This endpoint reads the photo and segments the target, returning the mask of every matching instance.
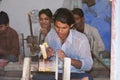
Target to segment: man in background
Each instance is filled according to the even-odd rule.
[[[40,28],[39,35],[39,42],[40,44],[43,43],[45,38],[47,34],[50,30],[52,26],[51,22],[52,24],[52,14],[51,10],[47,8],[48,9],[44,9],[40,10],[38,17],[39,15],[39,21],[41,29]]]
[[[105,49],[104,44],[98,31],[96,28],[87,24],[85,24],[84,19],[84,13],[82,9],[78,8],[74,8],[72,11],[75,21],[75,23],[74,28],[78,31],[85,34],[87,37],[89,41],[91,50],[96,56],[99,56],[99,53],[103,51],[105,51]]]
[[[35,52],[38,54],[38,52],[40,57],[41,54],[39,49],[40,49],[39,45],[43,43],[46,36],[50,30],[53,26],[52,25],[52,11],[48,8],[44,9],[41,9],[38,14],[39,22],[40,26],[34,29],[34,36],[38,37],[37,38],[36,44],[37,42],[36,46],[37,44],[37,50]],[[33,59],[36,59],[37,59],[37,60],[34,61],[37,61],[38,56],[37,56],[36,55]],[[37,57],[37,58],[36,58],[35,58],[36,56]]]
[[[4,59],[10,61],[10,62],[14,62],[18,61],[19,51],[19,42],[18,35],[16,31],[10,27],[9,26],[9,18],[7,13],[3,11],[1,11],[0,14],[0,59]]]

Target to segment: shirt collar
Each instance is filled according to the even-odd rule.
[[[72,30],[70,30],[69,34],[66,41],[70,42],[72,45]]]

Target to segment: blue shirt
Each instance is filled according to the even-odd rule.
[[[93,62],[91,55],[90,47],[89,44],[88,40],[85,35],[79,32],[74,30],[70,30],[70,32],[66,40],[63,44],[60,42],[60,39],[57,34],[55,30],[53,29],[51,29],[51,30],[46,37],[45,42],[47,42],[50,48],[51,46],[56,52],[59,48],[60,49],[64,51],[66,56],[70,58],[76,59],[81,61],[82,62],[82,66],[81,69],[78,69],[71,65],[71,72],[80,73],[86,71],[88,71],[92,68]],[[61,63],[60,60],[58,66],[59,64],[59,72],[62,72],[62,69],[60,69],[61,68],[60,65],[62,65],[62,61]]]

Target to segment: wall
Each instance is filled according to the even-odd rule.
[[[112,6],[112,29],[111,27],[112,33],[112,34],[111,38],[112,36],[111,40],[112,38],[111,43],[111,73],[110,76],[111,74],[110,80],[120,80],[120,73],[119,75],[120,71],[120,61],[119,63],[120,55],[120,8],[119,10],[120,6],[120,0],[111,0],[113,1]]]

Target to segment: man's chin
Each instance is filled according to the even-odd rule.
[[[60,36],[58,37],[62,40],[64,40],[63,36]]]
[[[47,27],[49,26],[47,25],[41,25],[41,26],[46,28]]]
[[[49,27],[45,26],[42,26],[42,28],[46,28],[45,29]]]

